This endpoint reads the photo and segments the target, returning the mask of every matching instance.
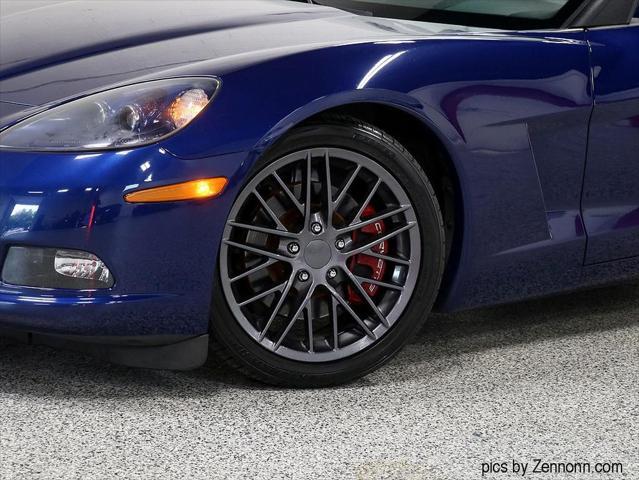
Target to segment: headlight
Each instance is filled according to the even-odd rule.
[[[210,77],[178,78],[146,82],[117,88],[78,99],[58,106],[29,118],[0,133],[0,147],[37,150],[72,151],[128,148],[156,142],[174,133],[188,124],[208,105],[219,87],[219,80]]]

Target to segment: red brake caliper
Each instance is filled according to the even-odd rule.
[[[349,260],[348,266],[351,271],[355,271],[356,266],[364,267],[369,270],[368,278],[375,280],[381,280],[386,270],[386,261],[366,254],[358,254]],[[362,233],[378,236],[384,234],[386,229],[385,222],[381,220],[366,226],[357,231],[352,232],[352,240],[355,242]],[[363,300],[353,287],[348,286],[348,301],[359,305]],[[374,298],[379,292],[380,287],[369,283],[363,283],[363,287],[370,297]],[[388,241],[384,241],[371,248],[373,251],[380,254],[387,254],[388,246]],[[377,211],[369,204],[364,210],[361,217],[364,220],[375,215]]]

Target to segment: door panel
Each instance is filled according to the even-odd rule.
[[[592,48],[592,63],[595,86],[595,105],[592,117],[582,205],[584,221],[588,235],[586,263],[591,264],[632,257],[639,255],[639,25],[625,27],[591,30],[588,35]]]

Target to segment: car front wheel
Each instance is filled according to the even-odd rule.
[[[433,305],[443,272],[445,244],[442,216],[433,188],[419,164],[396,140],[372,126],[347,117],[329,117],[294,130],[263,157],[236,199],[226,224],[219,256],[219,286],[215,293],[211,323],[212,349],[234,367],[259,380],[276,385],[311,387],[342,383],[374,371],[394,356],[419,328]]]

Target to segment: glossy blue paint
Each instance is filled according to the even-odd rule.
[[[238,181],[232,181],[225,194],[214,202],[186,202],[171,204],[133,205],[122,201],[123,192],[134,185],[158,185],[172,183],[180,179],[216,176],[234,177],[245,155],[232,154],[193,161],[181,160],[155,146],[131,150],[97,153],[59,154],[12,152],[2,151],[0,163],[0,259],[11,245],[58,246],[89,251],[97,255],[107,263],[117,282],[111,290],[90,292],[54,291],[4,285],[0,286],[0,316],[3,322],[49,332],[100,335],[171,334],[195,335],[207,330],[210,300],[218,245],[227,212],[238,187]],[[33,206],[35,212],[33,216],[12,221],[12,212],[23,210],[25,206]],[[93,207],[93,223],[89,224]]]
[[[586,260],[588,264],[639,256],[639,24],[623,28],[594,29],[587,34],[592,47],[592,61],[594,76],[596,104],[592,118],[587,165],[584,188],[583,212],[589,239]]]
[[[0,286],[0,322],[35,331],[89,335],[195,335],[207,332],[211,294],[216,285],[217,248],[230,205],[258,157],[294,126],[320,112],[345,105],[367,103],[393,107],[429,127],[449,154],[460,192],[456,243],[438,306],[440,310],[453,310],[522,299],[636,275],[639,269],[629,260],[584,268],[584,256],[598,255],[589,233],[593,213],[603,205],[614,216],[637,200],[639,177],[627,150],[636,144],[637,75],[617,73],[625,62],[637,60],[638,51],[623,47],[628,31],[581,31],[507,32],[356,16],[341,11],[288,1],[214,2],[215,7],[203,11],[202,3],[181,2],[184,14],[177,17],[169,3],[128,3],[125,17],[116,2],[59,5],[15,14],[1,20],[0,41],[0,129],[39,109],[120,84],[183,75],[218,75],[224,83],[215,101],[197,120],[174,136],[158,144],[128,151],[84,153],[35,153],[0,150],[0,265],[10,245],[34,245],[81,249],[95,253],[107,263],[117,282],[111,291],[74,292]],[[126,205],[121,195],[133,185],[154,186],[210,176],[228,176],[232,182],[217,200],[156,205]],[[618,169],[597,150],[607,136],[618,138]],[[639,240],[634,221],[626,219],[621,246],[631,253]],[[15,205],[31,205],[32,217],[11,219]],[[624,182],[625,188],[603,198],[607,182]],[[53,22],[67,26],[53,33],[44,27]],[[585,173],[587,185],[582,218],[582,186]],[[605,179],[596,173],[597,164],[607,168]],[[90,211],[95,207],[95,222],[89,226]]]

